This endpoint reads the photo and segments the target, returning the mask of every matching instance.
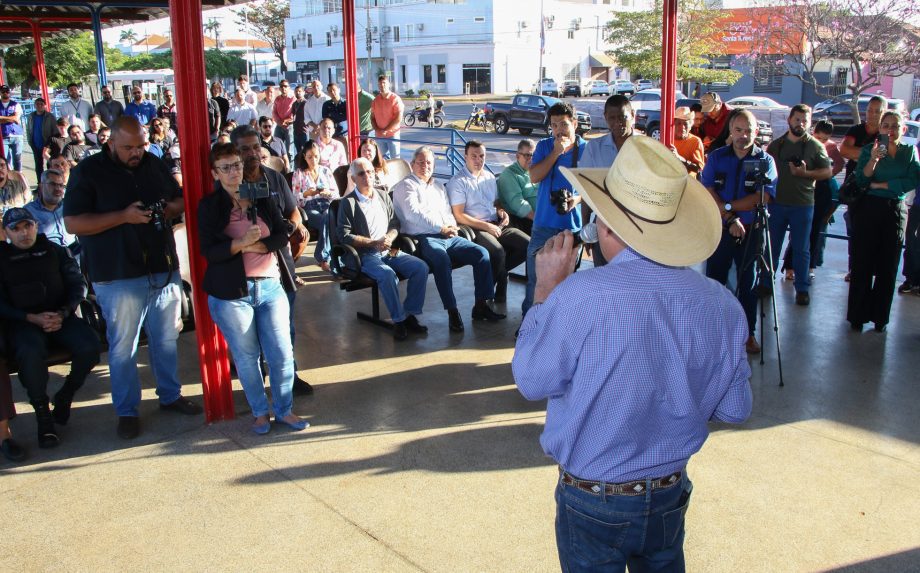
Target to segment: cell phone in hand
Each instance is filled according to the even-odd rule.
[[[887,148],[889,144],[890,139],[888,134],[880,134],[878,137],[878,143],[882,146]]]

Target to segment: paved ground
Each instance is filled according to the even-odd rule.
[[[13,428],[32,452],[29,461],[18,465],[0,463],[0,512],[6,516],[0,546],[5,571],[223,571],[262,570],[355,571],[557,571],[552,525],[555,467],[538,448],[545,404],[526,402],[515,390],[509,365],[524,285],[510,285],[507,322],[470,325],[463,335],[450,334],[431,280],[423,320],[432,328],[428,336],[396,344],[384,329],[355,320],[355,311],[370,309],[369,292],[346,294],[313,266],[300,271],[309,284],[298,292],[296,356],[303,375],[317,386],[315,396],[297,399],[294,411],[309,418],[314,426],[301,434],[274,429],[267,437],[251,436],[244,396],[236,391],[239,419],[215,424],[158,411],[145,351],[139,353],[144,389],[141,438],[131,443],[117,439],[105,365],[98,367],[79,396],[59,449],[37,450],[34,419],[18,381],[13,379],[19,414]],[[852,333],[844,320],[846,255],[842,241],[831,241],[825,266],[819,270],[809,308],[794,306],[792,285],[780,280],[776,288],[786,385],[778,388],[776,345],[767,337],[764,366],[753,365],[754,414],[742,427],[714,425],[712,436],[688,467],[696,488],[688,516],[686,550],[690,572],[920,572],[920,535],[915,521],[920,512],[920,424],[917,417],[920,328],[920,296],[897,296],[888,333]],[[193,334],[180,339],[181,373],[187,396],[201,397]],[[472,276],[466,268],[455,273],[462,313],[468,317],[472,296]],[[51,385],[56,390],[65,370],[55,367]]]

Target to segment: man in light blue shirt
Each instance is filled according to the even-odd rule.
[[[38,233],[44,234],[50,241],[64,247],[68,247],[75,256],[79,253],[79,244],[77,240],[77,236],[67,231],[64,225],[62,203],[66,188],[63,172],[56,169],[48,169],[42,173],[39,191],[31,202],[27,203],[25,207],[36,219],[38,223]]]
[[[610,262],[606,266],[572,274],[577,254],[572,233],[567,231],[549,239],[536,259],[537,281],[533,306],[521,326],[511,367],[520,392],[529,400],[548,400],[545,428],[540,440],[544,452],[560,465],[557,487],[556,542],[563,571],[595,571],[599,562],[609,571],[684,571],[684,521],[692,488],[686,472],[687,463],[708,438],[708,421],[742,423],[751,413],[750,369],[744,347],[748,327],[740,304],[724,287],[686,266],[706,259],[719,243],[721,226],[718,210],[707,190],[688,174],[673,152],[648,137],[628,139],[608,172],[587,169],[561,170],[597,214],[599,245]]]
[[[609,134],[590,140],[585,147],[584,159],[580,162],[580,166],[587,168],[608,168],[613,164],[618,152],[628,138],[634,134],[635,114],[628,98],[620,94],[610,96],[606,101],[604,108],[604,118],[609,130]],[[602,266],[607,262],[599,248],[592,248],[592,257],[595,267]],[[582,202],[582,221],[590,221],[592,213],[590,207]]]
[[[486,148],[480,141],[470,140],[465,147],[465,167],[448,182],[447,186],[452,212],[457,222],[472,229],[474,242],[488,250],[495,282],[495,303],[505,303],[507,295],[508,272],[524,262],[530,237],[518,229],[509,226],[509,214],[498,205],[499,198],[496,177],[485,168]]]
[[[441,300],[449,316],[449,329],[454,332],[462,332],[465,328],[458,310],[452,283],[452,266],[473,266],[475,297],[476,301],[472,313],[473,320],[497,321],[507,317],[492,310],[487,301],[495,296],[488,250],[458,235],[459,228],[450,208],[447,194],[443,186],[433,180],[434,156],[430,148],[422,146],[415,151],[411,165],[412,173],[393,187],[393,197],[396,214],[400,221],[402,232],[418,239],[418,254],[431,268]]]

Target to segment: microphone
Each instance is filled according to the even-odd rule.
[[[594,244],[599,241],[599,237],[596,223],[590,222],[584,225],[578,233],[574,234],[575,246],[583,244]]]

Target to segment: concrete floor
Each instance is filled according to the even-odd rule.
[[[57,450],[37,449],[34,418],[18,380],[12,381],[20,414],[12,427],[31,452],[24,464],[0,463],[0,514],[6,515],[0,538],[0,551],[6,571],[241,571],[250,569],[316,571],[558,571],[553,532],[555,467],[538,445],[545,404],[526,402],[516,391],[510,368],[523,284],[511,284],[508,321],[496,324],[471,323],[472,279],[468,268],[455,273],[467,330],[463,335],[450,334],[431,280],[423,320],[431,329],[428,336],[397,344],[384,329],[355,320],[355,311],[370,309],[369,292],[343,293],[314,267],[303,267],[308,284],[298,292],[296,357],[302,374],[316,386],[315,396],[296,399],[295,410],[314,425],[300,434],[275,429],[265,438],[251,435],[245,398],[237,386],[238,420],[214,424],[158,410],[145,350],[138,354],[145,386],[140,439],[129,443],[116,438],[105,364],[97,368],[81,393]],[[768,336],[764,366],[753,365],[754,414],[743,427],[718,426],[688,469],[696,487],[687,522],[686,552],[689,571],[724,572],[895,572],[920,571],[920,425],[916,409],[920,401],[920,296],[897,295],[888,332],[853,334],[845,321],[845,244],[832,240],[813,288],[811,307],[795,307],[792,285],[780,280],[776,286],[786,386],[778,387],[776,346]],[[193,333],[180,340],[181,373],[188,397],[201,397]],[[52,391],[61,383],[65,369],[54,368]]]

